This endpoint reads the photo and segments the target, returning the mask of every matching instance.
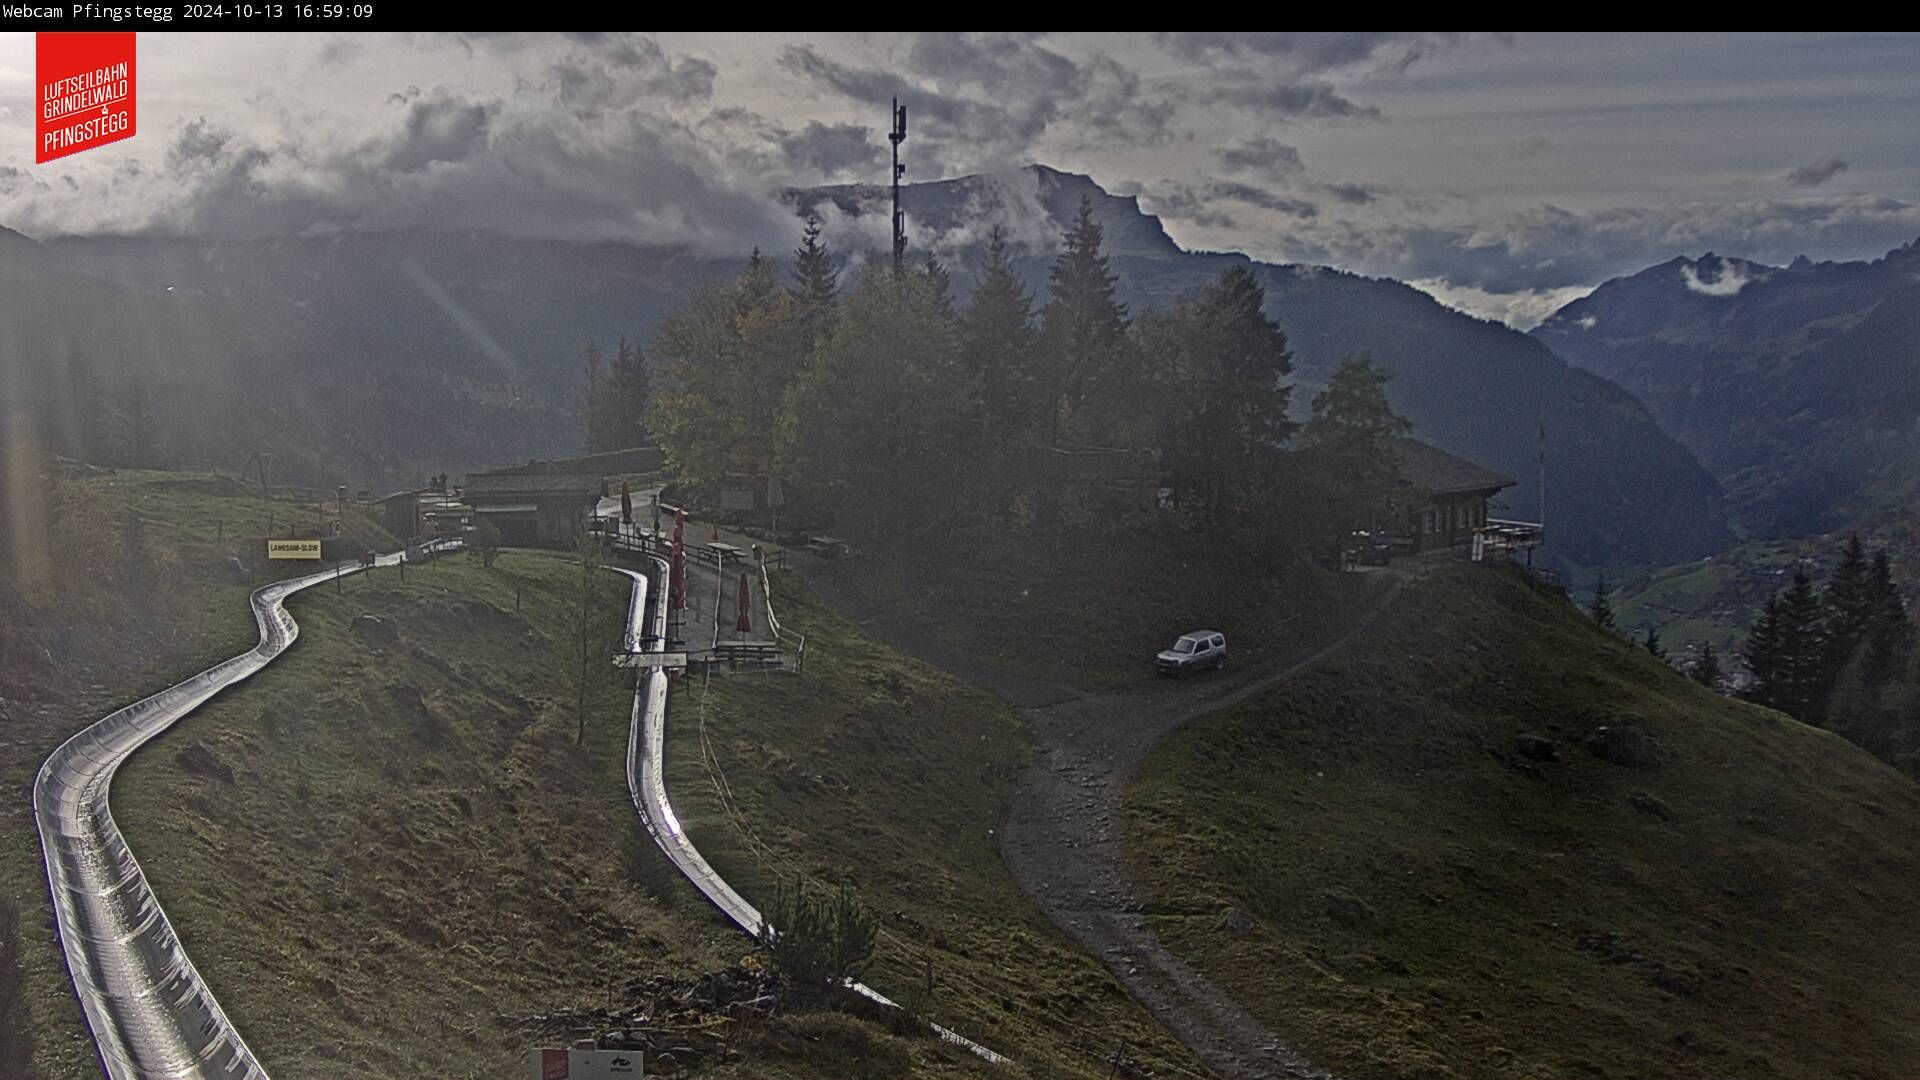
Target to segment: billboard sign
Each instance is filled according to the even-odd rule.
[[[322,556],[322,541],[318,539],[268,539],[267,544],[267,557],[273,560],[287,559],[292,560],[320,560]]]
[[[36,163],[45,163],[92,148],[132,137],[135,133],[135,34],[131,32],[43,32],[36,34],[36,66],[37,102],[35,134]]]
[[[636,1051],[593,1050],[538,1048],[530,1052],[530,1080],[626,1080],[643,1076],[643,1053]]]

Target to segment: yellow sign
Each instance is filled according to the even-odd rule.
[[[300,539],[278,540],[268,539],[267,544],[268,559],[318,560],[322,558],[322,541],[318,539]]]

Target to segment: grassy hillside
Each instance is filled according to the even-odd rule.
[[[508,552],[489,570],[461,558],[322,587],[290,602],[303,631],[299,645],[248,684],[211,702],[128,763],[115,783],[115,813],[204,976],[275,1077],[357,1080],[415,1075],[518,1076],[529,1037],[513,1018],[603,1006],[633,979],[694,974],[739,962],[752,949],[648,847],[631,813],[621,768],[627,705],[617,677],[595,678],[587,747],[573,746],[572,688],[557,662],[578,571],[560,561]],[[716,679],[702,711],[696,687],[677,689],[669,760],[676,800],[698,839],[750,897],[765,900],[775,879],[724,814],[702,763],[701,711],[741,813],[779,865],[857,884],[889,929],[871,982],[1018,1060],[1007,1076],[1105,1076],[1113,1046],[1171,1069],[1195,1067],[1088,957],[1081,955],[1024,902],[993,848],[1003,798],[1025,750],[1016,716],[991,701],[877,646],[782,584],[783,617],[811,636],[805,676]],[[47,595],[33,640],[74,645],[36,689],[2,703],[4,766],[22,794],[43,754],[76,726],[250,644],[245,582],[232,578],[225,538],[263,530],[270,509],[217,477],[124,473],[72,478],[63,497],[109,523],[138,512],[170,582],[134,615],[118,615],[102,581]],[[741,1037],[700,1075],[761,1078],[983,1074],[983,1064],[920,1034],[839,1014],[794,1015]],[[38,849],[24,797],[5,813],[5,891],[24,911],[37,1066],[44,1080],[80,1080],[98,1072],[50,926]],[[625,585],[602,573],[595,611],[609,625],[624,612]],[[384,642],[351,629],[362,612],[391,621],[398,638]],[[98,528],[103,562],[117,559],[118,530]],[[63,601],[98,613],[99,620],[55,618]],[[927,958],[934,960],[935,993],[923,993]]]
[[[283,536],[289,518],[305,528],[320,520],[315,506],[261,501],[229,476],[99,469],[46,460],[43,475],[15,474],[4,492],[9,545],[0,545],[0,786],[16,795],[0,801],[0,897],[20,909],[37,1066],[46,1078],[98,1076],[98,1065],[53,933],[45,874],[29,796],[34,775],[47,754],[74,731],[105,714],[251,646],[257,638],[246,600],[253,585],[234,571],[229,557],[268,532]],[[390,551],[393,541],[359,509],[349,505],[343,528],[356,544]],[[274,563],[261,569],[304,573],[306,564]]]
[[[1106,1077],[1116,1044],[1161,1076],[1190,1075],[1200,1067],[1137,1006],[1095,959],[1076,950],[1023,896],[996,852],[995,829],[1027,748],[1017,715],[991,698],[884,647],[823,608],[788,574],[774,579],[782,624],[807,634],[808,657],[803,675],[742,674],[680,684],[674,690],[668,748],[668,783],[678,814],[703,852],[749,899],[765,904],[782,876],[853,883],[884,924],[878,962],[868,981],[883,993],[918,1004],[933,1018],[1015,1059],[1018,1068],[992,1076]],[[973,1073],[981,1066],[954,1051],[939,1050],[918,1060],[914,1076]],[[936,987],[929,1003],[923,995],[929,962]]]
[[[1242,662],[1257,662],[1271,643],[1285,638],[1277,629],[1304,616],[1311,622],[1340,595],[1337,576],[1296,564],[1283,565],[1276,576],[1274,561],[1202,542],[1166,529],[1128,529],[1063,547],[1035,534],[1002,531],[980,541],[940,550],[874,551],[845,567],[809,563],[808,573],[828,575],[935,640],[1020,675],[1089,688],[1117,687],[1152,676],[1152,657],[1182,633],[1202,626],[1226,632]]]
[[[206,706],[132,760],[115,783],[116,815],[189,950],[252,1046],[277,1076],[340,1079],[429,1074],[504,1076],[524,1067],[526,1036],[506,1029],[498,1018],[604,1002],[618,980],[716,967],[723,959],[710,924],[665,913],[622,874],[618,837],[629,814],[620,757],[574,747],[573,689],[562,676],[569,600],[580,571],[557,560],[507,554],[489,570],[459,558],[409,570],[404,586],[395,570],[295,598],[289,607],[303,627],[299,645],[246,686]],[[625,728],[618,684],[595,663],[592,723]],[[377,614],[398,629],[389,643],[349,629],[359,613]],[[599,605],[610,620],[624,610],[624,589],[603,574]]]
[[[1837,737],[1708,693],[1594,627],[1564,601],[1487,567],[1453,567],[1412,585],[1367,639],[1264,696],[1192,724],[1162,745],[1129,794],[1131,856],[1156,899],[1152,919],[1162,938],[1279,1031],[1344,1076],[1546,1080],[1550,1078],[1903,1078],[1920,1055],[1920,1005],[1909,991],[1920,948],[1907,914],[1920,895],[1920,788]],[[1638,729],[1645,741],[1616,737],[1612,760],[1585,745],[1600,727]]]

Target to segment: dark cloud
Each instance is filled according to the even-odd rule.
[[[187,123],[174,138],[168,149],[167,160],[169,169],[179,171],[192,167],[195,163],[217,159],[231,138],[230,132],[211,123],[204,116]]]
[[[719,70],[711,61],[696,57],[676,58],[668,55],[654,39],[637,34],[581,34],[568,37],[580,46],[553,66],[553,77],[557,81],[560,100],[570,108],[583,113],[629,107],[642,100],[662,101],[679,107],[710,99]]]
[[[1405,36],[1388,32],[1319,33],[1304,32],[1165,32],[1152,35],[1157,44],[1183,59],[1205,63],[1239,62],[1250,57],[1266,59],[1285,58],[1296,61],[1302,70],[1316,71],[1349,65],[1370,59],[1376,51]]]
[[[908,110],[917,161],[924,151],[974,170],[1027,162],[1043,137],[1053,137],[1069,150],[1164,145],[1182,136],[1173,123],[1184,93],[1176,88],[1148,88],[1136,74],[1104,55],[1078,63],[1028,35],[994,34],[965,35],[925,34],[912,38],[903,70],[862,67],[832,59],[810,44],[782,49],[779,64],[821,90],[877,109],[882,115],[895,97]]]
[[[166,139],[164,176],[101,169],[105,156],[64,177],[77,192],[86,179],[86,200],[30,198],[12,204],[27,211],[15,220],[37,232],[149,232],[227,237],[313,235],[406,228],[488,228],[515,235],[686,245],[705,252],[729,254],[788,239],[791,224],[764,186],[784,175],[778,129],[764,126],[746,149],[708,137],[674,117],[674,106],[711,88],[712,64],[664,56],[652,42],[610,37],[575,42],[531,56],[533,78],[520,80],[511,96],[494,98],[437,87],[397,90],[379,128],[349,137],[326,125],[260,126],[243,132],[203,117],[146,137]],[[495,52],[526,48],[515,39],[460,41],[459,47]],[[587,74],[585,81],[552,76],[557,68]],[[750,156],[758,168],[737,169],[735,154]]]
[[[1305,170],[1298,149],[1267,136],[1242,137],[1231,145],[1213,152],[1223,167],[1231,171],[1287,175],[1302,175]]]
[[[824,124],[811,120],[804,129],[779,136],[779,145],[787,167],[791,170],[806,172],[830,179],[849,174],[871,174],[882,169],[882,141],[871,128],[855,124]]]
[[[1830,157],[1798,166],[1786,174],[1787,183],[1795,186],[1812,187],[1823,184],[1849,168],[1847,161],[1837,157]]]
[[[1340,201],[1350,205],[1366,205],[1374,202],[1378,194],[1374,188],[1358,183],[1321,184],[1321,189]]]
[[[318,55],[321,62],[327,65],[345,65],[360,57],[364,51],[362,44],[350,37],[338,36],[327,41],[321,48]]]
[[[1144,209],[1167,220],[1209,229],[1237,228],[1242,220],[1227,204],[1238,204],[1304,221],[1319,217],[1319,208],[1313,202],[1245,183],[1230,181],[1212,181],[1198,186],[1170,179],[1148,184],[1116,183],[1112,189],[1118,194],[1138,196]]]
[[[401,128],[386,145],[381,159],[386,167],[403,173],[419,171],[436,162],[459,162],[485,146],[491,121],[499,109],[499,103],[469,101],[441,91],[410,102]]]
[[[1379,109],[1355,103],[1325,82],[1275,82],[1240,81],[1215,87],[1204,94],[1200,100],[1210,104],[1225,104],[1254,111],[1267,118],[1344,119],[1378,119],[1382,115]]]
[[[1310,201],[1278,193],[1254,185],[1238,182],[1216,181],[1206,185],[1204,197],[1208,200],[1225,200],[1239,202],[1301,219],[1318,217],[1319,207]]]
[[[1138,197],[1143,209],[1166,220],[1185,222],[1202,228],[1217,229],[1234,229],[1239,223],[1234,217],[1191,185],[1175,181],[1160,181],[1148,184],[1118,182],[1111,185],[1113,193]]]
[[[1183,32],[1152,35],[1157,45],[1186,60],[1217,66],[1238,66],[1251,62],[1286,61],[1296,75],[1360,66],[1402,73],[1429,56],[1480,36],[1510,42],[1510,36],[1446,33],[1364,32]]]

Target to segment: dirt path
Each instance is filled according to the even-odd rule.
[[[1005,672],[928,638],[858,593],[857,567],[800,561],[801,572],[820,599],[885,642],[997,694],[1021,709],[1038,742],[1038,753],[1019,780],[1000,833],[1002,854],[1021,886],[1065,933],[1105,964],[1136,999],[1216,1072],[1231,1078],[1328,1078],[1195,969],[1165,949],[1145,922],[1143,898],[1126,874],[1121,804],[1130,779],[1161,739],[1188,720],[1246,699],[1337,650],[1370,625],[1398,594],[1407,576],[1393,574],[1355,626],[1329,645],[1305,644],[1253,667],[1180,682],[1153,680],[1115,691],[1091,694]]]

